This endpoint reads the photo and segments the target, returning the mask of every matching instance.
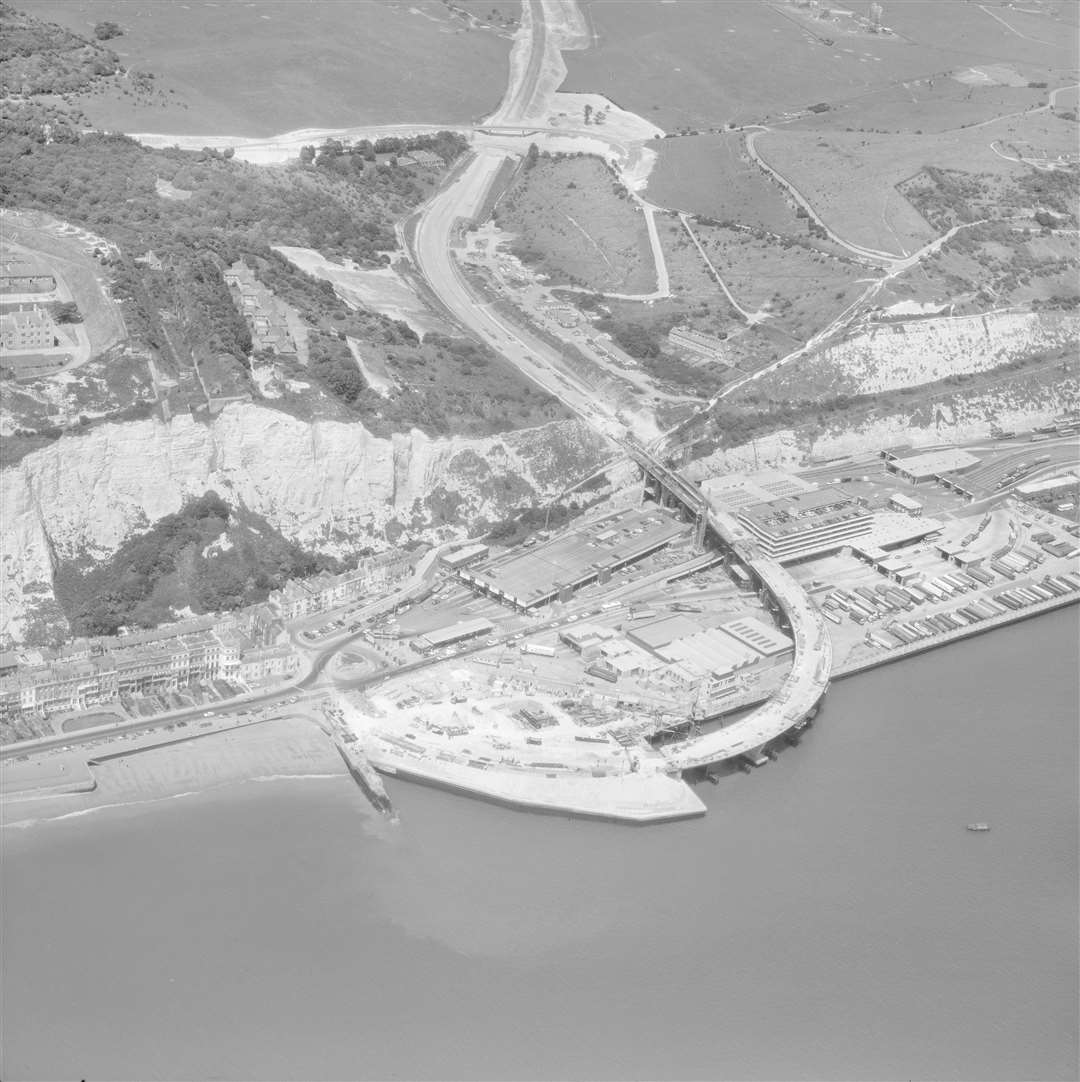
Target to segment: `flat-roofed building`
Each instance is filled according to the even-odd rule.
[[[793,648],[793,640],[775,627],[753,617],[740,617],[721,625],[720,629],[741,643],[751,648],[764,657],[771,658],[781,656],[791,652]]]
[[[919,483],[938,478],[948,473],[959,473],[971,468],[979,463],[979,458],[958,448],[950,448],[903,458],[894,458],[886,462],[886,470],[897,474],[914,483]]]
[[[465,546],[453,552],[443,554],[439,561],[449,568],[455,570],[484,559],[489,555],[490,549],[488,545],[480,543],[473,543]]]
[[[666,509],[656,507],[621,511],[563,533],[530,549],[510,554],[483,565],[460,570],[458,578],[479,590],[522,610],[535,608],[557,599],[566,600],[578,589],[661,550],[678,539],[688,537],[691,528]]]
[[[44,293],[53,291],[56,287],[56,280],[51,268],[34,258],[5,248],[0,254],[0,294]]]
[[[923,512],[923,504],[920,502],[909,497],[902,493],[895,493],[889,496],[889,506],[896,511],[903,512],[913,516],[920,516]]]
[[[1018,485],[1016,489],[1017,494],[1021,496],[1029,496],[1046,495],[1069,489],[1080,485],[1080,479],[1073,473],[1066,474]]]
[[[682,615],[672,615],[635,627],[625,633],[628,640],[646,649],[656,651],[666,646],[673,641],[693,635],[702,630],[702,624]]]
[[[789,563],[837,551],[853,540],[868,533],[873,525],[873,515],[862,502],[837,485],[746,507],[737,513],[738,520],[754,535],[765,555],[782,563]]]
[[[725,347],[724,340],[696,330],[686,326],[680,326],[672,329],[668,336],[671,345],[691,352],[707,360],[719,360],[723,358]]]
[[[802,478],[775,468],[766,468],[750,472],[736,472],[708,479],[701,483],[701,491],[710,502],[714,502],[733,512],[757,503],[769,502],[782,497],[803,495],[817,490],[817,485]]]
[[[589,660],[600,655],[602,645],[617,637],[617,633],[611,628],[600,625],[586,624],[578,624],[572,627],[559,631],[559,639],[569,646],[585,660]]]
[[[944,528],[944,524],[935,518],[923,516],[914,517],[906,513],[883,510],[874,514],[872,526],[869,531],[859,542],[863,547],[871,547],[886,550],[892,550],[918,541],[938,533]]]
[[[674,641],[657,652],[666,661],[690,665],[702,673],[721,676],[755,664],[760,660],[760,653],[738,642],[718,628],[709,628],[687,637]]]
[[[461,642],[489,632],[493,630],[493,624],[486,619],[478,618],[435,629],[427,632],[415,639],[413,645],[420,653],[425,653]]]
[[[883,574],[891,578],[895,578],[902,572],[910,568],[910,563],[901,556],[893,555],[880,560],[876,565],[879,571]]]

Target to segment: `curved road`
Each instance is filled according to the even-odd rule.
[[[682,770],[740,755],[780,736],[818,705],[827,688],[832,662],[831,643],[821,615],[795,580],[777,563],[761,555],[742,526],[731,515],[715,511],[707,513],[710,527],[752,570],[784,611],[793,632],[795,647],[792,669],[775,697],[746,718],[723,729],[687,740],[667,752],[673,770]],[[511,330],[474,296],[452,253],[460,221],[472,215],[480,205],[507,152],[491,149],[482,150],[448,187],[437,194],[423,210],[413,236],[413,254],[417,267],[439,299],[460,323],[471,329],[534,380],[550,390],[552,377],[559,380],[558,367],[551,356],[557,352],[544,343],[528,341],[527,331]],[[586,390],[562,381],[557,397],[605,434],[614,438],[691,509],[705,511],[704,499],[694,485],[634,443],[628,431],[607,406]],[[541,0],[530,0],[533,13],[530,63],[526,66],[522,84],[508,90],[509,105],[498,114],[505,125],[524,115],[535,89],[533,57],[549,47]]]

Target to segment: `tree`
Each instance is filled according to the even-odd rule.
[[[539,149],[536,143],[531,143],[526,156],[525,167],[527,170],[533,168],[538,160],[539,156]]]
[[[592,112],[592,106],[587,103],[584,106],[584,123],[588,126]]]
[[[82,322],[82,317],[78,310],[77,305],[73,302],[59,302],[50,307],[54,318],[57,323],[66,324]]]
[[[104,41],[120,36],[124,33],[123,29],[117,24],[111,21],[101,21],[94,26],[94,34],[98,41]]]

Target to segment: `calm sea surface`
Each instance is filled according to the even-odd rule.
[[[1076,1079],[1077,1075],[1077,642],[1076,613],[1066,611],[839,683],[808,739],[763,770],[700,789],[709,817],[681,825],[640,829],[516,813],[400,782],[391,787],[402,824],[374,827],[351,780],[333,779],[248,783],[210,794],[2,831],[3,1079],[404,1078]],[[989,835],[964,831],[972,819],[991,822]]]

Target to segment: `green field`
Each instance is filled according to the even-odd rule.
[[[912,252],[941,232],[896,188],[928,165],[979,176],[1001,188],[1032,172],[1028,166],[1005,158],[993,148],[1020,146],[1051,157],[1076,149],[1076,124],[1044,111],[1001,120],[985,126],[941,133],[878,134],[871,132],[776,130],[758,136],[756,146],[763,159],[805,194],[823,221],[849,242],[893,252]]]
[[[231,0],[219,3],[171,0],[26,0],[18,7],[91,38],[94,24],[108,19],[121,25],[125,34],[107,43],[130,68],[154,73],[163,95],[151,107],[122,92],[84,97],[79,102],[96,125],[121,130],[266,136],[306,127],[337,127],[398,122],[464,123],[494,110],[505,88],[509,39],[488,30],[469,30],[467,20],[434,0],[309,3],[296,0]]]
[[[834,22],[801,18],[792,4],[701,0],[681,0],[677,4],[591,0],[585,7],[597,40],[594,48],[566,54],[568,74],[563,90],[600,92],[668,130],[722,126],[728,122],[761,121],[823,101],[834,105],[857,100],[886,86],[971,65],[1012,62],[1031,81],[1058,72],[1057,86],[1076,65],[1072,8],[1061,4],[1062,18],[1032,18],[995,3],[984,6],[1025,27],[1022,33],[1040,40],[1034,42],[1013,32],[978,6],[949,0],[910,0],[885,4],[885,22],[901,31],[896,36],[844,35]],[[861,0],[846,7],[865,13],[869,4]]]
[[[516,234],[515,253],[538,271],[552,276],[554,283],[576,285],[607,292],[646,293],[656,289],[656,276],[644,216],[625,194],[616,191],[616,182],[605,164],[596,157],[554,158],[540,157],[534,168],[523,170],[497,208],[498,227]]]
[[[670,208],[724,220],[730,220],[778,232],[806,232],[806,224],[797,222],[794,211],[779,186],[770,181],[745,153],[743,132],[730,132],[692,137],[667,138],[650,144],[658,153],[658,160],[650,176],[645,194],[649,201]]]

